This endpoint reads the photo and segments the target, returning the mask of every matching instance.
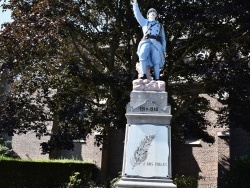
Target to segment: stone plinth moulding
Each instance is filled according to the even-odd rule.
[[[134,91],[131,92],[131,97],[126,109],[126,114],[127,121],[125,138],[123,162],[122,177],[120,181],[115,185],[119,188],[136,187],[154,187],[176,188],[172,181],[171,146],[171,128],[170,123],[171,117],[171,108],[168,104],[167,100],[168,96],[166,91]]]

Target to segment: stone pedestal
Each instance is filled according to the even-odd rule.
[[[131,91],[131,100],[127,107],[126,115],[127,121],[124,151],[122,178],[117,184],[117,188],[136,187],[153,187],[177,188],[172,182],[171,149],[171,128],[170,124],[171,114],[171,109],[167,101],[167,92],[145,91]]]

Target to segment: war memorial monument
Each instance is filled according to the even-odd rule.
[[[165,38],[165,34],[163,26],[156,20],[157,16],[156,9],[150,8],[147,14],[147,18],[144,18],[140,12],[137,0],[132,1],[135,17],[142,28],[144,36],[139,44],[137,52],[139,58],[139,62],[136,66],[138,73],[138,79],[133,81],[133,90],[130,96],[130,101],[126,108],[126,115],[127,121],[124,148],[122,175],[121,180],[115,185],[119,188],[135,187],[176,188],[172,181],[171,152],[171,128],[170,123],[171,117],[171,108],[168,104],[168,95],[165,89],[165,82],[159,80],[160,74],[160,70],[163,66],[165,62],[166,43]],[[152,68],[154,72],[154,78],[151,77],[150,70]]]

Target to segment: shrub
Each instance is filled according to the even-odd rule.
[[[11,142],[9,141],[4,140],[1,136],[0,134],[0,156],[10,157],[15,158],[21,158],[12,150],[11,146]]]
[[[250,155],[246,156],[244,156],[234,161],[233,162],[227,178],[228,185],[232,188],[249,188],[250,186],[250,180],[249,176],[250,172]]]
[[[80,188],[81,187],[89,187],[90,182],[97,181],[98,174],[99,172],[97,168],[94,164],[90,163],[67,161],[33,161],[17,160],[2,158],[0,158],[0,183],[1,187],[63,187],[67,187],[66,184],[72,187],[76,187],[81,184]]]
[[[79,172],[75,172],[69,177],[69,181],[70,182],[66,183],[66,188],[81,188],[85,187],[88,188],[92,188],[97,187],[95,182],[92,180],[91,179],[91,174],[85,174],[84,180],[81,179],[80,173]],[[85,180],[89,180],[87,181],[83,181]]]
[[[78,179],[78,177],[80,173],[78,172],[74,172],[72,176],[69,177],[70,180],[69,183],[66,184],[66,187],[69,188],[76,188],[82,186],[82,180],[80,179]]]
[[[118,182],[122,177],[122,172],[119,172],[118,175],[119,176],[115,178],[110,181],[110,188],[116,188],[116,183],[118,183]]]
[[[176,184],[178,188],[197,188],[198,186],[198,180],[202,178],[200,177],[195,176],[191,176],[179,175],[178,174],[176,175],[175,176],[173,180],[174,184]]]

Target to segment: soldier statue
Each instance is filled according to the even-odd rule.
[[[139,24],[142,28],[143,34],[144,35],[138,46],[137,53],[139,57],[139,63],[142,74],[141,80],[142,79],[147,79],[147,75],[146,74],[148,69],[152,67],[153,67],[154,73],[154,80],[159,80],[160,74],[160,69],[164,66],[165,62],[166,44],[165,34],[164,29],[161,23],[160,23],[156,20],[157,16],[157,12],[154,8],[150,8],[147,13],[147,19],[143,17],[139,9],[138,5],[137,0],[133,0],[132,2],[134,15]]]

